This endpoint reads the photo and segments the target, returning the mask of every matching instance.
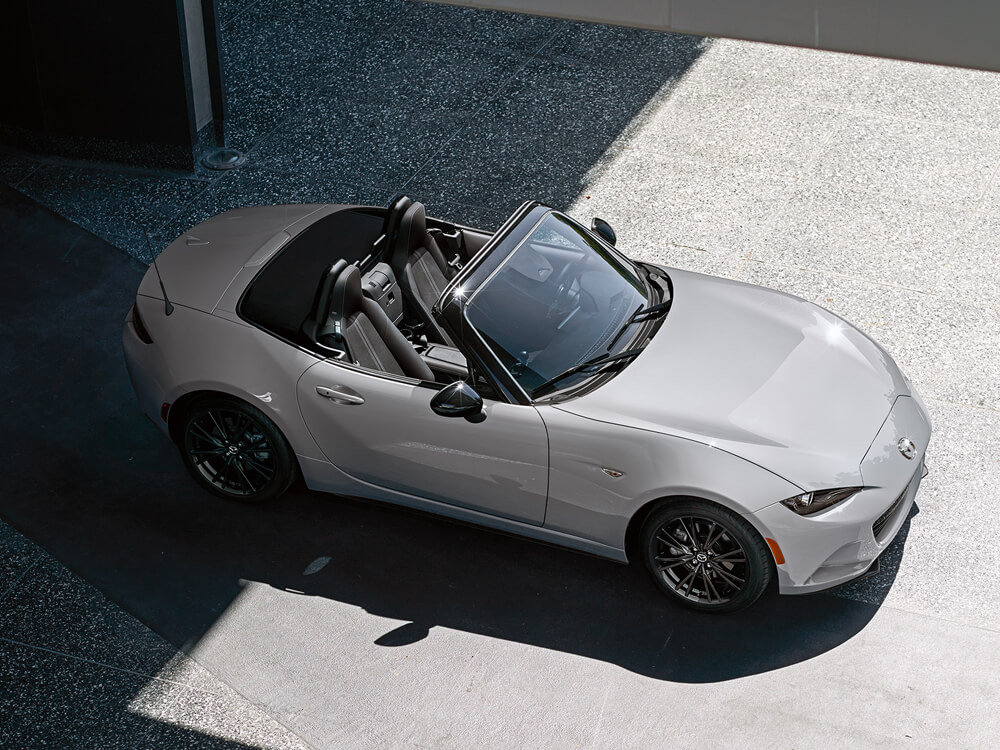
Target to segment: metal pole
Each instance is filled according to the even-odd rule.
[[[220,31],[218,21],[217,0],[201,0],[212,108],[213,122],[216,148],[202,159],[202,164],[210,169],[221,170],[231,169],[242,165],[246,160],[246,156],[238,150],[227,147],[225,132],[226,108],[225,86],[220,51]]]

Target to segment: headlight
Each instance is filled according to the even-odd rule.
[[[798,515],[809,515],[830,507],[847,499],[860,491],[862,487],[849,487],[805,493],[780,502]]]

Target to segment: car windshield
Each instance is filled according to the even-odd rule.
[[[466,305],[466,318],[527,394],[533,398],[552,379],[580,363],[625,349],[630,337],[618,335],[629,319],[649,302],[644,284],[630,264],[565,216],[550,211],[486,281],[473,292]],[[562,388],[588,375],[584,372],[559,380]]]

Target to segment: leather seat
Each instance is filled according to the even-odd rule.
[[[455,272],[448,264],[441,250],[427,229],[425,209],[421,203],[413,202],[402,216],[390,263],[410,308],[425,325],[425,330],[429,339],[438,343],[454,346],[454,342],[434,319],[431,311]]]
[[[434,374],[376,302],[362,294],[360,269],[341,260],[329,267],[321,280],[314,306],[314,313],[304,326],[305,332],[315,341],[328,348],[345,349],[354,362],[368,369],[430,381],[434,381]]]

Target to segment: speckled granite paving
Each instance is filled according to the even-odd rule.
[[[174,732],[175,725],[126,708],[157,679],[138,679],[171,662],[176,645],[316,747],[615,747],[649,745],[984,747],[1000,733],[1000,719],[985,708],[1000,702],[1000,604],[998,535],[1000,399],[1000,186],[997,182],[1000,75],[724,40],[707,40],[405,2],[288,3],[234,0],[223,3],[225,57],[230,86],[229,143],[249,152],[247,165],[231,173],[165,174],[0,154],[0,179],[145,263],[149,257],[136,221],[149,228],[157,250],[194,222],[233,206],[301,201],[383,202],[403,190],[428,204],[429,213],[489,229],[526,198],[543,199],[584,219],[598,214],[615,225],[621,246],[636,257],[760,284],[803,296],[853,321],[887,348],[924,396],[935,426],[930,465],[913,514],[876,576],[824,596],[784,599],[723,624],[656,608],[638,579],[602,563],[364,505],[332,503],[301,492],[261,519],[203,511],[179,468],[159,459],[168,452],[125,413],[94,417],[97,423],[127,425],[137,463],[120,482],[163,484],[150,516],[184,530],[158,536],[114,497],[99,502],[138,540],[107,545],[95,563],[78,537],[67,562],[168,637],[169,646],[127,627],[78,631],[95,665],[69,689],[50,681],[54,704],[86,707],[52,722],[75,731],[75,716],[102,711],[91,687],[109,673],[119,680],[104,698],[109,732]],[[1,571],[29,583],[49,570],[56,580],[74,580],[19,537],[9,537]],[[3,668],[16,675],[59,673],[62,656],[1,640]],[[163,741],[268,743],[215,726],[211,712],[200,728]],[[37,596],[12,609],[0,599],[0,620],[30,629]],[[161,559],[146,549],[163,535],[178,547]],[[77,633],[77,621],[60,614],[50,622],[60,633]],[[40,715],[52,710],[43,691],[27,688]],[[51,547],[74,533],[68,528],[47,532]],[[251,552],[236,543],[262,526]],[[80,654],[63,635],[52,651]],[[66,601],[101,595],[81,590]],[[156,584],[143,598],[126,594]]]
[[[248,165],[231,173],[160,174],[9,156],[0,169],[0,179],[148,263],[148,251],[137,223],[148,229],[158,250],[195,222],[228,208],[282,202],[361,202],[382,204],[401,190],[427,202],[430,212],[486,227],[497,225],[529,195],[565,205],[581,191],[587,171],[653,95],[680,78],[708,43],[700,39],[397,0],[287,3],[262,1],[222,3],[224,63],[228,90],[227,143],[248,153]]]

